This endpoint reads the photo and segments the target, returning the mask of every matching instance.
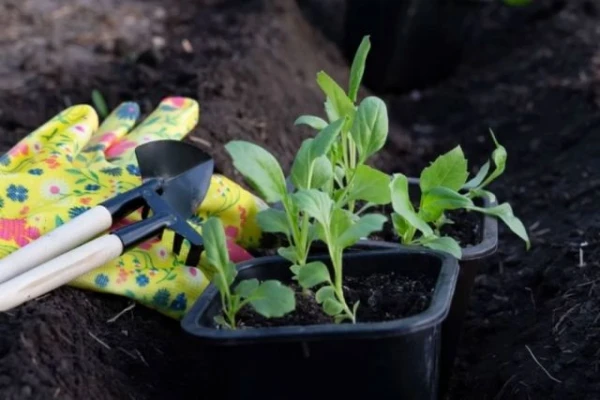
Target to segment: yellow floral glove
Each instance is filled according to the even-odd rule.
[[[68,108],[34,131],[0,158],[0,259],[8,254],[103,201],[142,184],[134,151],[139,144],[160,139],[182,140],[198,122],[199,108],[196,102],[188,98],[173,97],[165,99],[138,127],[134,127],[140,111],[136,103],[123,103],[99,126],[98,116],[91,106],[79,105]],[[171,252],[172,238],[171,232],[166,232],[162,239],[150,240],[127,252],[119,258],[76,279],[69,285],[85,289],[125,296],[174,318],[180,318],[208,284],[201,266],[187,266],[183,264],[184,254],[180,258]],[[226,227],[230,256],[235,263],[252,257],[246,250],[258,244],[260,232],[253,216],[266,205],[260,200],[224,176],[213,175],[207,196],[190,223],[200,231],[202,223],[208,216],[218,216]],[[115,225],[129,224],[141,220],[141,213],[137,211]]]

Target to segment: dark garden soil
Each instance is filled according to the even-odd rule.
[[[375,274],[365,277],[343,277],[344,297],[351,308],[356,302],[360,301],[357,313],[357,320],[365,322],[381,322],[411,316],[422,312],[429,306],[435,283],[432,279],[425,277],[415,279],[393,272]],[[312,294],[303,294],[301,287],[294,285],[290,285],[296,290],[296,310],[282,318],[272,319],[264,318],[248,308],[244,308],[239,315],[240,328],[251,328],[275,326],[324,324],[332,322],[332,318],[323,312],[322,306],[318,304]]]
[[[478,275],[450,397],[457,400],[528,399],[590,400],[600,398],[600,220],[599,212],[600,171],[600,4],[597,0],[537,1],[532,9],[508,10],[498,5],[485,6],[462,65],[453,77],[435,87],[401,95],[387,94],[385,98],[395,119],[387,148],[376,164],[389,172],[399,171],[413,176],[440,152],[462,144],[474,173],[494,148],[487,129],[491,128],[508,151],[508,166],[502,178],[490,187],[501,201],[508,201],[529,230],[533,247],[526,253],[522,242],[501,226],[499,251]],[[238,180],[221,145],[234,137],[261,142],[288,166],[292,152],[312,132],[292,125],[301,113],[322,113],[322,97],[313,79],[320,68],[344,82],[349,70],[331,38],[337,38],[342,1],[304,1],[303,13],[292,0],[107,1],[5,0],[0,3],[0,148],[6,151],[11,144],[70,104],[89,102],[92,89],[100,88],[111,108],[126,100],[137,100],[148,113],[162,97],[175,94],[199,99],[202,119],[193,133],[194,142],[212,152],[222,172]],[[108,322],[130,304],[126,299],[63,288],[8,313],[0,313],[0,399],[196,399],[204,371],[209,371],[195,345],[173,321],[139,306]],[[307,21],[326,23],[326,36]]]

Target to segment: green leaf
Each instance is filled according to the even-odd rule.
[[[405,220],[407,224],[422,232],[424,236],[429,236],[433,234],[431,227],[423,220],[415,212],[409,197],[409,191],[408,180],[405,175],[398,173],[393,176],[390,186],[393,211]]]
[[[58,227],[64,224],[64,223],[63,219],[59,216],[57,215],[55,218],[55,227]]]
[[[343,208],[336,207],[333,211],[332,214],[330,226],[330,236],[334,239],[339,237],[355,223],[354,216],[355,215],[348,210]],[[325,241],[325,237],[320,238]]]
[[[349,86],[348,93],[348,97],[355,103],[357,96],[363,76],[365,68],[366,60],[369,51],[371,46],[370,41],[370,36],[366,34],[363,38],[360,44],[354,57],[350,72]]]
[[[333,207],[333,200],[324,192],[314,189],[307,190],[301,190],[291,196],[299,209],[318,221],[325,226],[329,226],[331,219],[331,215]]]
[[[287,193],[284,174],[279,164],[274,156],[266,150],[257,145],[246,141],[234,140],[224,146],[232,158],[234,166],[262,196],[268,203],[275,203],[281,200]]]
[[[489,191],[482,189],[471,189],[469,192],[470,197],[473,198],[487,198],[491,202],[496,202],[497,200],[495,194]]]
[[[360,304],[360,300],[358,301],[353,305],[352,310],[353,315],[356,317],[357,310]]]
[[[109,115],[109,111],[103,96],[102,95],[97,89],[93,89],[91,96],[92,97],[92,101],[101,118],[105,118]]]
[[[312,153],[314,158],[325,155],[330,151],[331,147],[336,140],[340,134],[343,125],[345,121],[345,118],[341,118],[328,125],[316,135],[312,144]]]
[[[391,217],[394,228],[399,237],[404,237],[405,235],[408,231],[411,226],[407,221],[407,220],[398,214],[394,212],[392,212]]]
[[[474,204],[471,199],[466,196],[446,187],[441,186],[432,188],[423,195],[422,202],[419,212],[419,214],[424,221],[429,222],[435,221],[440,218],[444,211],[470,207]]]
[[[336,238],[336,242],[341,248],[346,248],[354,244],[362,238],[367,237],[374,232],[381,231],[385,222],[387,221],[387,217],[377,214],[368,214],[363,216],[342,233],[342,235]]]
[[[460,146],[458,146],[446,153],[440,156],[428,167],[423,170],[420,177],[420,189],[424,193],[435,187],[442,186],[457,191],[465,184],[468,176],[467,165],[467,161]]]
[[[208,262],[217,272],[214,278],[215,285],[222,292],[226,291],[235,279],[236,273],[234,264],[230,262],[226,243],[225,234],[221,220],[216,217],[210,217],[203,223],[202,232],[206,256]]]
[[[320,158],[319,162],[319,166],[323,166],[324,162],[321,157],[326,155],[337,138],[341,130],[344,119],[339,119],[322,130],[315,138],[311,138],[304,140],[294,160],[291,170],[291,178],[296,188],[303,189],[308,189],[312,187],[318,187],[321,185],[313,185],[312,183],[315,172],[318,174],[317,183],[323,185],[323,174],[326,173],[327,181],[332,174],[332,171],[320,171],[315,164],[316,160]],[[333,169],[329,165],[328,170]]]
[[[282,210],[277,209],[273,208],[268,208],[261,211],[256,215],[256,219],[263,232],[280,233],[290,236],[290,229],[286,215],[286,213]]]
[[[328,115],[331,121],[335,121],[346,116],[352,117],[355,111],[355,108],[353,103],[343,90],[328,74],[323,71],[317,72],[317,83],[327,98],[326,107],[328,109]]]
[[[335,300],[335,290],[333,286],[325,286],[323,287],[322,287],[316,292],[315,297],[317,303],[321,304],[327,299],[331,299]]]
[[[473,206],[468,208],[479,211],[485,214],[492,215],[500,218],[511,230],[515,234],[525,241],[527,250],[530,250],[530,241],[526,229],[521,221],[514,214],[512,208],[509,203],[504,203],[497,206],[486,208]]]
[[[252,293],[252,297],[249,301],[254,310],[259,314],[267,318],[277,317],[281,317],[295,309],[295,298],[294,291],[290,288],[281,284],[281,282],[274,280],[267,280],[259,285],[259,287]]]
[[[461,259],[462,255],[462,251],[458,242],[454,239],[446,236],[442,237],[437,237],[433,236],[435,237],[421,239],[420,242],[423,246],[436,250],[446,252],[458,259]]]
[[[304,115],[302,116],[301,116],[295,120],[294,125],[307,125],[316,130],[322,130],[328,125],[326,121],[319,117],[308,115]]]
[[[314,158],[311,155],[313,138],[310,138],[303,141],[293,162],[291,169],[291,180],[295,187],[299,189],[306,189],[310,188],[311,172]]]
[[[337,299],[331,298],[329,297],[324,300],[323,305],[323,309],[325,313],[331,316],[335,316],[339,314],[343,311],[343,304],[336,300]]]
[[[344,313],[345,314],[341,314],[334,316],[334,321],[337,325],[345,320],[351,320],[351,317],[348,315]]]
[[[340,118],[340,116],[331,99],[327,97],[325,103],[324,101],[324,105],[325,111],[329,121],[332,122]]]
[[[495,136],[491,130],[490,131],[491,135],[496,147],[492,154],[492,160],[494,161],[495,167],[494,171],[492,172],[478,188],[480,189],[488,185],[505,171],[507,156],[507,152],[505,148],[496,140]]]
[[[462,188],[463,189],[467,190],[475,188],[481,184],[485,178],[485,177],[489,171],[490,165],[489,161],[482,166],[474,178],[468,181]]]
[[[251,297],[256,290],[259,286],[259,281],[256,279],[249,279],[243,281],[238,284],[234,290],[234,293],[240,296],[244,299]]]
[[[299,269],[298,278],[299,283],[304,289],[309,289],[321,283],[326,282],[330,282],[330,276],[329,271],[324,263],[316,261],[317,262],[311,262],[306,264]]]
[[[364,99],[360,104],[357,111],[352,128],[350,132],[359,154],[359,164],[364,164],[366,160],[383,147],[387,139],[388,131],[388,118],[386,105],[379,97],[369,96]]]
[[[296,250],[294,246],[289,246],[287,247],[281,247],[277,249],[277,251],[278,255],[293,263],[297,263],[298,261],[298,256]]]
[[[314,241],[319,239],[318,224],[310,224],[308,230],[308,239],[309,243],[312,243]]]
[[[390,176],[378,170],[363,164],[357,167],[351,187],[348,193],[347,201],[361,200],[376,204],[387,204],[391,201],[390,186]]]
[[[333,168],[331,163],[329,159],[325,156],[321,156],[314,160],[313,169],[313,175],[311,181],[311,188],[317,189],[321,189],[325,187],[333,178]]]
[[[293,274],[297,277],[302,267],[299,265],[293,264],[295,265],[290,266],[290,269]]]

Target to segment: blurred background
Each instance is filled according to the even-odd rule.
[[[600,216],[598,212],[600,152],[600,0],[543,0],[519,1],[481,0],[46,0],[0,0],[0,151],[7,151],[16,141],[71,104],[94,104],[101,97],[110,110],[123,101],[137,101],[147,114],[166,96],[177,95],[198,99],[201,109],[200,122],[192,134],[195,143],[211,153],[222,172],[240,182],[222,146],[232,138],[256,141],[275,153],[286,168],[300,142],[313,133],[292,123],[301,114],[323,115],[323,97],[316,83],[316,72],[324,70],[339,82],[347,82],[350,61],[363,35],[371,35],[372,48],[360,97],[375,93],[386,101],[391,118],[389,142],[375,163],[383,170],[415,175],[441,152],[461,144],[473,170],[484,162],[494,148],[488,132],[491,128],[509,153],[506,172],[491,188],[502,202],[508,201],[529,230],[533,248],[526,252],[521,241],[501,227],[499,251],[477,278],[449,400],[536,399],[584,400],[600,398]],[[197,399],[204,364],[176,323],[140,307],[114,325],[104,322],[126,306],[126,300],[63,288],[60,294],[15,314],[0,314],[0,397],[4,399]],[[90,338],[90,331],[110,345],[109,350]],[[556,380],[551,379],[532,358],[527,348]]]

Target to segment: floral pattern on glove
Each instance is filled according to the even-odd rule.
[[[6,154],[0,156],[0,258],[10,253],[79,215],[105,200],[138,186],[141,182],[140,172],[134,152],[138,145],[155,140],[165,139],[182,140],[198,123],[199,107],[194,100],[181,97],[166,98],[139,126],[134,126],[140,114],[139,105],[131,102],[122,103],[99,126],[99,119],[93,108],[87,105],[77,105],[63,111],[23,139]],[[180,319],[208,284],[202,260],[199,266],[184,265],[185,251],[180,258],[169,250],[173,241],[172,232],[166,231],[161,239],[150,239],[127,252],[117,259],[70,282],[70,286],[128,297],[173,318]],[[204,220],[210,216],[218,216],[227,228],[229,253],[235,263],[252,257],[244,248],[250,248],[258,243],[260,232],[253,216],[267,205],[263,202],[227,178],[219,175],[213,175],[207,196],[190,223],[200,232]],[[142,220],[139,211],[118,222],[112,228]]]

